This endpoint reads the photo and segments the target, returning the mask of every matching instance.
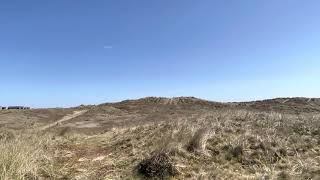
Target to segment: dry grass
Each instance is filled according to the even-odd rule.
[[[179,120],[136,127],[108,133],[94,138],[95,140],[104,137],[107,142],[106,147],[112,149],[112,156],[109,156],[109,161],[115,162],[122,161],[126,162],[124,166],[115,165],[114,171],[107,173],[108,177],[116,177],[116,172],[122,172],[123,177],[133,177],[132,169],[141,163],[153,157],[153,152],[166,151],[171,159],[175,167],[180,172],[176,179],[195,178],[220,179],[275,179],[279,178],[298,179],[313,179],[317,178],[320,171],[320,156],[319,135],[317,132],[319,117],[314,117],[310,120],[313,117],[306,114],[302,116],[280,114],[276,113],[266,113],[242,111],[218,111],[204,115],[205,117],[187,120]],[[296,123],[304,123],[303,128],[297,128]],[[205,131],[202,127],[206,127]]]
[[[88,135],[79,133],[71,128],[58,128],[50,131],[51,135],[39,135],[42,133],[31,131],[20,132],[8,131],[1,131],[0,136],[0,179],[120,179],[134,179],[153,178],[164,179],[168,178],[181,179],[307,179],[320,179],[320,115],[316,113],[294,113],[264,112],[256,110],[233,109],[229,108],[219,109],[203,109],[196,107],[191,110],[182,108],[165,110],[176,113],[171,116],[167,115],[158,117],[158,112],[149,110],[143,113],[135,107],[133,112],[150,119],[154,118],[158,121],[143,121],[143,123],[113,128],[107,131]],[[130,113],[129,108],[125,115],[126,120]],[[164,117],[172,117],[169,119],[158,120]]]
[[[45,148],[46,140],[34,136],[28,137],[24,137],[21,135],[14,135],[17,137],[3,138],[0,141],[0,179],[7,180],[18,179],[16,180],[23,179],[37,179],[42,172],[46,171],[47,163],[45,153]]]

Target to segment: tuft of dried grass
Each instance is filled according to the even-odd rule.
[[[5,129],[1,129],[0,136],[0,140],[4,141],[11,140],[15,138],[15,135],[13,131]]]
[[[202,151],[204,151],[206,147],[206,143],[208,139],[209,135],[209,129],[207,128],[202,128],[196,131],[196,132],[187,145],[187,147],[186,147],[189,152]]]
[[[47,142],[47,138],[31,137],[24,137],[20,135],[14,135],[17,137],[10,139],[0,139],[0,180],[11,180],[38,179],[43,173],[51,171],[48,168],[50,164],[45,154],[45,149]]]

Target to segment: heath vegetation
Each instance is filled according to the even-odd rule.
[[[287,102],[281,105],[277,100],[269,102],[271,107],[266,108],[266,102],[248,103],[246,105],[235,103],[226,104],[209,102],[192,98],[168,99],[150,98],[140,100],[86,107],[75,108],[76,111],[83,110],[86,111],[58,124],[51,124],[47,130],[42,128],[59,120],[42,121],[27,110],[0,114],[1,122],[9,122],[4,119],[5,115],[15,113],[19,115],[28,116],[29,122],[34,124],[23,129],[19,128],[15,129],[2,125],[0,136],[0,179],[8,180],[13,179],[247,179],[320,179],[320,115],[316,105],[311,103],[312,109],[304,110],[305,103],[299,106],[299,102]],[[70,117],[71,110],[65,110],[59,114]],[[267,110],[262,111],[261,105]]]

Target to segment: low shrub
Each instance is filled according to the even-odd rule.
[[[161,151],[162,152],[157,152],[153,154],[150,158],[145,160],[140,163],[139,162],[138,168],[137,166],[139,172],[147,177],[154,178],[159,178],[163,179],[165,178],[174,176],[178,174],[178,172],[171,159],[169,155],[169,152]]]

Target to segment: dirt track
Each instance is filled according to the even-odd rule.
[[[74,111],[73,114],[70,114],[65,116],[59,120],[53,123],[47,125],[40,128],[41,130],[45,130],[58,125],[62,123],[77,117],[87,112],[89,110],[83,110],[79,111]]]

